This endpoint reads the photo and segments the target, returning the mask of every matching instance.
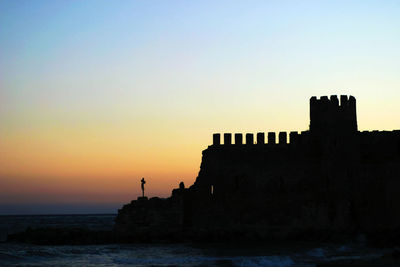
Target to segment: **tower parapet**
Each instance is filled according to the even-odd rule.
[[[357,132],[356,103],[356,99],[352,96],[348,97],[345,95],[340,95],[340,105],[337,95],[332,95],[329,100],[328,96],[323,96],[319,99],[313,95],[310,100],[310,131],[313,135],[317,134],[324,135],[332,135],[353,133]]]

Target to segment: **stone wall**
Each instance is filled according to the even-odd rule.
[[[202,152],[202,159],[199,173],[194,184],[187,189],[183,188],[174,190],[172,196],[167,199],[140,199],[125,206],[119,212],[117,220],[117,228],[124,232],[131,231],[142,232],[146,229],[161,229],[164,225],[171,229],[191,229],[192,233],[203,231],[207,232],[250,233],[266,238],[275,238],[282,239],[290,237],[301,238],[311,235],[317,235],[371,233],[400,230],[400,131],[384,132],[357,132],[356,102],[354,97],[340,96],[340,103],[336,96],[330,97],[310,98],[310,130],[304,132],[257,133],[255,139],[253,133],[239,134],[223,133],[223,144],[220,134],[213,134],[213,144]]]

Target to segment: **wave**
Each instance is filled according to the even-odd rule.
[[[289,248],[266,250],[239,249],[223,248],[198,248],[185,245],[126,245],[122,244],[108,245],[68,246],[44,246],[4,243],[0,245],[0,266],[52,266],[56,265],[69,266],[135,266],[184,266],[188,267],[197,266],[235,266],[239,267],[246,266],[277,266],[281,267],[298,266],[315,266],[317,262],[326,262],[344,259],[356,259],[379,256],[381,251],[349,246],[337,246],[333,245],[299,250]]]

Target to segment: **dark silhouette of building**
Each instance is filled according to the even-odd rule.
[[[167,199],[152,198],[146,201],[134,201],[121,209],[117,218],[116,229],[123,233],[137,234],[147,229],[156,229],[161,226],[167,226],[171,229],[206,229],[208,233],[234,233],[239,232],[252,233],[262,238],[283,238],[304,236],[306,233],[319,236],[334,233],[363,233],[372,234],[400,230],[400,131],[358,131],[356,111],[356,99],[352,96],[329,97],[324,96],[319,99],[313,96],[310,100],[310,121],[309,130],[301,132],[257,133],[255,139],[253,134],[247,132],[244,143],[242,134],[224,133],[222,143],[220,134],[213,134],[213,143],[203,153],[199,174],[194,184],[188,188],[181,186],[173,191],[172,196]]]

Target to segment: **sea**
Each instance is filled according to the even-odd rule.
[[[113,228],[115,214],[94,214],[89,215],[40,215],[0,216],[0,266],[138,266],[265,266],[316,266],[318,262],[327,262],[342,259],[364,259],[378,257],[388,252],[383,249],[368,248],[362,236],[349,244],[313,243],[301,243],[286,245],[271,244],[264,246],[254,246],[224,243],[212,244],[130,244],[88,245],[66,245],[51,246],[9,243],[5,242],[7,235],[13,233],[24,230],[28,227],[34,228],[43,227],[86,227],[90,229],[109,230]]]

